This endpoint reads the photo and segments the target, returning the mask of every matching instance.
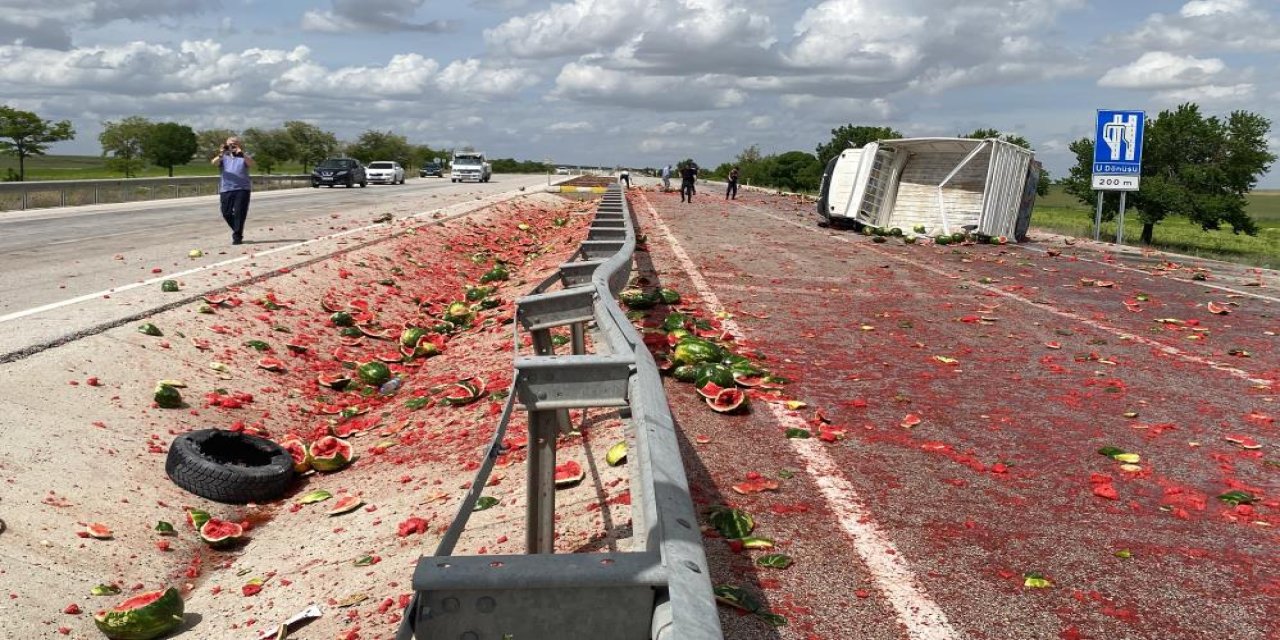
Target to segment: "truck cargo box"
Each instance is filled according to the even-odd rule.
[[[827,165],[819,200],[819,214],[828,222],[847,222],[884,229],[897,228],[909,233],[919,225],[927,229],[927,234],[951,233],[968,229],[984,235],[1018,238],[1025,229],[1031,203],[1025,198],[1029,183],[1033,189],[1039,173],[1030,150],[998,139],[936,138],[919,138],[881,141],[843,152]]]

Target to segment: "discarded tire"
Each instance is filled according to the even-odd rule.
[[[260,503],[274,500],[286,492],[294,477],[293,461],[291,455],[275,442],[251,435],[215,429],[205,429],[178,436],[170,446],[166,462],[166,473],[176,485],[194,494],[217,502],[239,504],[250,502]]]

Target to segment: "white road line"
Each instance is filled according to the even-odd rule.
[[[962,637],[951,625],[945,613],[925,592],[921,582],[912,571],[907,561],[883,530],[877,525],[853,486],[842,474],[839,466],[824,446],[814,439],[786,439],[809,475],[818,486],[829,508],[838,516],[840,523],[872,577],[876,588],[884,594],[910,638],[920,640],[950,640]],[[642,192],[637,195],[644,203],[658,230],[664,237],[701,298],[715,313],[725,310],[701,273]],[[784,427],[809,428],[801,419],[787,413],[783,407],[774,403],[765,403],[776,421]],[[726,330],[738,337],[743,337],[742,329],[731,318],[721,321]]]
[[[1231,293],[1265,300],[1280,303],[1280,298],[1247,291],[1243,291],[1225,286],[1201,281],[1187,281],[1175,278],[1164,278],[1168,280],[1186,283],[1192,286],[1207,287]],[[1080,261],[1093,263],[1108,267],[1142,274],[1153,278],[1160,277],[1144,270],[1126,265],[1116,264],[1075,255],[1074,258]],[[1047,254],[1047,251],[1039,248],[1016,245],[1017,249]],[[1176,254],[1171,254],[1176,257],[1181,257]]]
[[[1256,377],[1247,371],[1185,352],[1169,345],[1101,323],[1074,313],[1040,305],[1023,296],[970,279],[965,283],[970,286],[980,288],[997,295],[1020,302],[1032,308],[1080,323],[1100,331],[1111,334],[1121,339],[1141,344],[1173,357],[1212,368],[1256,385],[1269,385],[1273,381]],[[928,264],[883,251],[870,244],[857,243],[859,248],[867,250],[892,260],[911,265],[926,271],[952,279],[960,278],[959,274],[954,274]],[[778,221],[846,243],[854,244],[852,240],[793,221],[757,208],[750,208],[758,213]]]
[[[83,237],[57,241],[46,243],[46,246],[56,246],[80,242],[93,241],[114,237],[136,233],[145,232],[146,230],[129,231],[107,234],[96,236]]]
[[[117,294],[141,287],[155,284],[170,279],[175,279],[253,259],[295,249],[319,242],[338,238],[379,228],[385,228],[386,224],[376,223],[368,226],[351,229],[218,262],[129,284],[71,298],[15,312],[0,316],[0,324],[25,317],[100,298],[106,295]],[[436,221],[443,222],[524,194],[517,191],[500,194],[498,198],[492,201],[487,198],[472,204],[479,205]],[[424,217],[441,210],[437,209],[407,216],[411,219]]]

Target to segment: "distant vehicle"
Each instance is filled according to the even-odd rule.
[[[425,164],[420,168],[419,173],[420,177],[443,177],[443,167],[438,163],[430,162]]]
[[[568,175],[571,173],[567,167],[559,167],[555,170],[557,175]]]
[[[347,158],[332,158],[323,161],[312,170],[312,187],[317,188],[322,185],[331,186],[344,185],[350,188],[358,184],[363,188],[367,186],[368,180],[365,168],[358,160]]]
[[[368,181],[376,184],[380,183],[385,184],[404,184],[405,180],[405,171],[402,165],[397,162],[391,161],[373,161],[367,167],[367,171]]]
[[[491,175],[491,165],[486,161],[484,152],[458,152],[454,154],[451,166],[451,182],[460,182],[470,180],[481,182],[489,182]]]

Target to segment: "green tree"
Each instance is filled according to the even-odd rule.
[[[35,113],[16,109],[0,104],[0,153],[17,157],[19,162],[18,181],[25,181],[25,158],[32,156],[44,155],[49,145],[55,142],[73,139],[75,132],[70,122],[66,120],[55,122],[42,119]]]
[[[151,127],[147,136],[143,141],[142,151],[145,158],[153,164],[167,168],[169,177],[173,177],[173,168],[177,165],[184,165],[190,162],[198,149],[198,140],[194,131],[188,126],[170,122],[156,124]]]
[[[414,150],[405,137],[401,135],[394,134],[389,131],[385,132],[367,130],[360,135],[357,141],[348,145],[347,154],[365,163],[379,160],[396,161],[406,165],[410,164],[413,158]]]
[[[287,130],[282,128],[265,130],[254,128],[246,129],[241,137],[246,151],[262,169],[263,173],[271,173],[275,167],[296,158],[298,154],[297,143]]]
[[[145,165],[143,151],[145,142],[154,126],[151,121],[141,116],[131,116],[119,121],[103,121],[104,130],[99,137],[107,167],[112,170],[123,172],[126,178],[133,177]]]
[[[788,191],[812,191],[818,188],[821,177],[822,166],[814,155],[803,151],[790,151],[773,157],[767,165],[767,177],[771,185]]]
[[[739,179],[743,184],[760,185],[767,182],[768,163],[759,150],[759,146],[754,144],[746,148],[735,157],[732,166],[739,167]]]
[[[1155,225],[1168,216],[1181,215],[1209,230],[1218,229],[1222,223],[1230,224],[1234,233],[1257,234],[1257,225],[1246,213],[1247,195],[1277,158],[1266,147],[1271,121],[1255,113],[1236,110],[1225,119],[1204,116],[1196,103],[1186,103],[1172,110],[1163,111],[1146,123],[1141,191],[1129,193],[1129,199],[1143,224],[1141,240],[1146,245],[1152,243]],[[1085,137],[1070,144],[1078,159],[1065,183],[1067,192],[1091,205],[1095,196],[1090,185],[1094,141]]]
[[[338,142],[334,134],[309,123],[297,120],[284,122],[284,128],[295,143],[297,151],[296,158],[302,165],[302,169],[305,173],[311,167],[332,156],[339,147]]]
[[[434,149],[427,145],[413,145],[410,152],[411,163],[417,163],[408,165],[411,166],[421,167],[429,163],[433,163],[440,159],[441,164],[447,163],[449,159],[449,154],[442,150]]]
[[[832,139],[825,144],[819,145],[816,149],[817,160],[823,169],[831,159],[850,147],[862,147],[869,143],[881,140],[902,138],[903,134],[889,127],[856,126],[849,124],[831,130]]]
[[[218,153],[227,139],[238,135],[235,131],[228,129],[209,129],[197,132],[198,147],[198,151],[203,157],[210,158]]]
[[[523,174],[531,174],[544,173],[549,170],[549,166],[542,162],[536,161],[519,161],[509,158],[504,158],[500,159],[494,159],[491,163],[493,173],[500,173]]]
[[[994,129],[986,129],[980,128],[968,134],[959,136],[963,138],[978,139],[998,139],[1027,149],[1032,150],[1031,142],[1021,135],[1004,133]],[[1039,172],[1039,180],[1036,186],[1037,196],[1048,196],[1051,182],[1050,173],[1041,165]]]

